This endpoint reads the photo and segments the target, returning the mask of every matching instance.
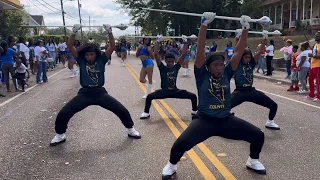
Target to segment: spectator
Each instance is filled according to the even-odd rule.
[[[14,67],[13,69],[14,61],[14,56],[20,54],[19,50],[20,48],[18,44],[17,46],[18,52],[17,52],[13,49],[9,47],[9,45],[6,41],[2,41],[1,44],[0,50],[1,54],[0,58],[2,59],[2,68],[4,75],[6,86],[7,88],[7,92],[11,92],[9,81],[9,72],[11,76],[12,77],[14,76]],[[16,79],[14,78],[12,78],[15,90],[18,91],[16,84]],[[12,46],[12,42],[16,42],[15,41],[14,37],[13,39],[9,39],[9,41]]]
[[[267,55],[266,53],[266,59],[267,71],[266,76],[272,76],[272,62],[274,54],[274,40],[270,40],[270,44],[271,45],[267,46],[266,51]]]
[[[299,56],[298,55],[296,64],[299,72],[298,73],[298,78],[302,86],[302,89],[298,91],[299,94],[303,94],[307,93],[308,89],[307,88],[306,81],[306,77],[310,67],[309,57],[308,56],[309,52],[308,47],[309,49],[309,44],[308,42],[304,42],[303,44],[302,42],[301,49],[300,47],[301,52]]]
[[[14,76],[18,81],[18,83],[21,87],[22,88],[22,92],[26,92],[25,91],[26,80],[25,82],[26,77],[25,74],[28,73],[28,78],[29,76],[29,72],[27,71],[27,67],[24,65],[20,59],[19,58],[16,62],[15,61],[14,68],[16,72]]]
[[[259,71],[261,67],[263,74],[265,74],[264,67],[264,63],[265,51],[262,51],[260,55],[260,57],[258,63],[258,67],[256,72],[259,73],[261,73]],[[262,43],[261,41],[261,44],[259,44],[256,51],[258,52],[258,50],[259,50]]]
[[[228,64],[230,62],[231,58],[233,55],[235,50],[234,49],[232,46],[232,42],[230,41],[229,41],[224,51],[225,53],[225,57],[226,61],[225,64]]]
[[[291,67],[292,51],[292,40],[288,39],[287,41],[286,39],[286,48],[288,49],[284,50],[284,59],[286,62],[286,67],[287,75],[286,79],[289,79],[291,74]]]
[[[320,100],[320,31],[319,31],[315,34],[315,38],[316,44],[314,45],[313,52],[308,56],[311,56],[312,57],[311,62],[311,66],[309,80],[310,91],[307,97],[310,99],[313,99],[314,102],[319,102]],[[317,86],[317,90],[315,90],[315,86]],[[316,80],[316,84],[315,85],[314,80]],[[317,97],[315,93],[315,91],[317,93]]]
[[[291,64],[291,85],[289,89],[286,91],[299,91],[299,90],[298,81],[299,83],[298,76],[298,67],[296,66],[297,58],[299,54],[298,51],[297,53],[299,47],[298,45],[294,45],[292,49],[293,52]]]
[[[216,52],[217,48],[217,45],[215,41],[214,42],[213,40],[212,45],[210,48],[210,52]]]

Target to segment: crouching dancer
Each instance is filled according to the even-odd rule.
[[[205,48],[207,25],[214,20],[216,13],[206,12],[203,14],[202,23],[198,37],[198,44],[194,70],[198,92],[198,97],[199,103],[197,116],[175,142],[171,150],[169,161],[162,171],[162,180],[170,179],[177,172],[177,164],[185,152],[188,151],[196,145],[213,136],[218,136],[229,139],[246,141],[250,143],[250,155],[246,163],[247,168],[252,170],[260,174],[266,174],[266,171],[263,165],[258,160],[264,141],[264,134],[260,129],[245,121],[230,114],[231,107],[230,102],[231,97],[230,90],[230,81],[234,73],[237,69],[245,48],[248,35],[250,17],[246,16],[242,16],[240,21],[243,27],[243,31],[238,44],[236,45],[235,52],[231,59],[230,63],[224,66],[225,59],[223,54],[215,53],[211,54],[205,59]]]
[[[180,99],[190,99],[192,103],[192,109],[191,114],[195,114],[197,110],[197,96],[194,94],[185,90],[181,90],[177,88],[176,83],[178,72],[183,64],[184,62],[184,58],[187,52],[188,45],[186,44],[184,45],[182,53],[178,60],[178,63],[175,64],[175,55],[170,52],[165,55],[165,59],[166,65],[162,63],[158,52],[159,50],[159,43],[161,42],[162,36],[158,36],[154,51],[156,62],[160,72],[161,82],[161,89],[157,90],[154,92],[149,94],[146,99],[145,108],[144,112],[141,114],[140,119],[146,119],[150,117],[149,111],[151,104],[152,100],[157,99],[175,98]],[[187,36],[182,36],[184,43],[187,43]]]
[[[76,50],[73,45],[75,41],[76,32],[82,27],[79,25],[74,25],[73,29],[73,33],[69,39],[68,43],[68,47],[79,65],[80,69],[80,83],[82,87],[79,91],[77,96],[67,103],[58,114],[55,123],[55,128],[56,134],[49,145],[53,146],[66,141],[66,136],[65,134],[69,120],[73,115],[91,105],[98,105],[113,112],[119,117],[123,124],[128,130],[128,136],[133,138],[140,139],[141,137],[139,133],[133,127],[134,124],[128,110],[119,102],[111,96],[108,93],[103,86],[105,81],[104,76],[105,66],[108,61],[108,57],[110,57],[115,47],[115,42],[110,25],[103,25],[109,36],[110,45],[105,53],[101,54],[100,49],[97,45],[91,43],[85,44]]]

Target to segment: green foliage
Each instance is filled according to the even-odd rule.
[[[64,28],[63,27],[59,27],[59,28],[48,29],[48,33],[46,34],[51,35],[64,35]],[[72,32],[70,29],[66,29],[66,32],[67,36],[70,36]]]
[[[14,10],[2,10],[4,11],[0,11],[0,20],[1,24],[0,33],[0,37],[4,38],[5,40],[8,36],[12,35],[17,37],[26,35],[28,31],[28,28],[24,27],[21,27],[21,25],[26,25],[24,24],[23,23],[23,19],[27,17],[29,17],[26,12],[22,11]]]
[[[263,9],[258,7],[264,0],[244,0],[241,7],[241,11],[243,15],[247,15],[251,17],[252,18],[261,18],[263,15]]]
[[[200,26],[200,18],[191,16],[176,15],[167,13],[151,12],[140,9],[144,7],[156,9],[162,9],[202,14],[204,12],[215,12],[219,15],[225,15],[230,16],[239,17],[240,15],[241,0],[195,0],[151,0],[153,1],[145,0],[138,1],[134,0],[116,0],[117,3],[121,4],[121,7],[127,10],[132,17],[132,25],[138,26],[142,26],[142,34],[149,35],[155,35],[159,34],[168,35],[179,35],[183,34],[188,35],[195,34],[199,33],[197,28]],[[221,20],[216,19],[214,23],[210,24],[210,28],[220,28],[224,29],[226,24]],[[218,35],[218,32],[209,31],[208,34],[209,36]],[[230,27],[235,29],[238,27]],[[244,0],[247,1],[254,1],[252,0]]]

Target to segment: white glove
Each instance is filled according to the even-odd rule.
[[[242,29],[237,29],[236,32],[236,37],[234,38],[239,39],[242,34]]]
[[[188,37],[184,35],[181,36],[181,37],[184,43],[186,43],[188,41]]]
[[[216,13],[210,12],[204,12],[202,17],[201,22],[204,26],[206,26],[210,23],[215,19]]]
[[[110,34],[111,32],[112,34],[112,26],[108,24],[103,24],[104,29]]]
[[[76,33],[83,27],[79,24],[75,24],[72,29],[73,34],[74,33]]]
[[[264,30],[262,32],[263,39],[267,39],[268,37],[268,31]]]
[[[248,23],[252,20],[251,19],[249,16],[243,15],[240,17],[240,22],[242,26],[243,29],[245,29],[249,30],[250,28],[250,24]]]
[[[163,36],[162,35],[157,35],[156,40],[159,44],[162,40],[163,38]]]

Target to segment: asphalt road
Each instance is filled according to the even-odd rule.
[[[98,106],[91,106],[76,115],[71,119],[67,133],[68,137],[67,142],[56,147],[49,147],[50,142],[54,135],[54,124],[56,115],[63,105],[75,96],[80,87],[78,78],[70,78],[70,72],[66,70],[58,71],[49,79],[49,83],[37,86],[16,98],[0,102],[0,179],[17,180],[23,179],[92,180],[100,179],[111,180],[154,180],[161,179],[161,172],[168,159],[171,147],[176,138],[191,121],[191,101],[171,99],[161,101],[154,101],[151,110],[151,119],[141,121],[139,117],[144,108],[143,92],[145,86],[137,82],[141,63],[138,59],[131,55],[128,59],[127,67],[122,67],[118,58],[113,55],[112,64],[106,68],[106,88],[110,95],[116,98],[128,108],[135,123],[135,128],[142,134],[142,140],[128,139],[125,129],[118,118],[110,112]],[[256,88],[262,90],[278,103],[279,108],[275,121],[283,128],[279,131],[271,131],[264,128],[264,124],[268,116],[268,109],[249,103],[245,103],[233,109],[237,116],[250,122],[262,129],[265,134],[265,143],[260,159],[267,169],[267,176],[257,175],[247,170],[245,166],[249,151],[249,144],[245,142],[227,140],[219,137],[213,137],[200,144],[184,155],[188,159],[179,163],[178,180],[225,179],[253,180],[258,179],[297,180],[306,179],[310,180],[319,179],[320,149],[318,148],[320,143],[319,120],[320,104],[305,99],[297,94],[285,92],[287,87],[266,81],[256,79],[254,83]],[[178,79],[178,87],[196,93],[194,76],[187,78],[182,77],[183,69],[181,69]],[[159,71],[155,67],[154,76],[156,83],[156,88],[160,88],[160,80]]]

